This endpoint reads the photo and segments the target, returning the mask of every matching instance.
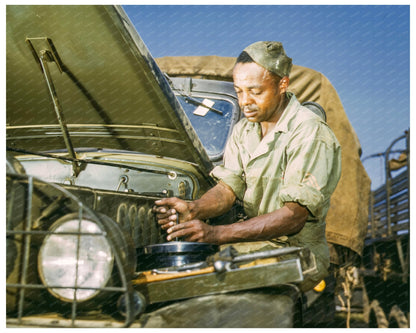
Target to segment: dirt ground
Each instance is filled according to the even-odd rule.
[[[349,321],[349,328],[368,328],[368,326],[364,320],[362,314],[356,314],[352,313],[350,318]],[[330,326],[332,327],[321,327],[324,328],[348,328],[347,323],[347,314],[345,313],[337,313],[335,316],[334,323]]]

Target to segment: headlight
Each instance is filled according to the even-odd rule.
[[[80,220],[76,217],[72,219],[59,220],[49,229],[52,233],[46,236],[41,247],[39,254],[38,266],[41,279],[43,283],[54,296],[64,301],[69,302],[76,301],[81,302],[90,299],[100,292],[100,288],[104,288],[112,274],[114,262],[114,257],[110,245],[103,232],[96,223],[86,219]]]

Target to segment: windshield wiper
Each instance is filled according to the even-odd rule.
[[[197,100],[187,95],[182,93],[177,89],[174,90],[178,91],[185,100],[186,101],[197,106],[201,106],[206,108],[220,115],[223,115],[223,112],[214,108],[208,106],[204,104],[204,103]]]
[[[216,109],[204,104],[204,103],[184,93],[183,90],[176,88],[175,87],[173,83],[169,77],[165,72],[164,74],[170,85],[172,89],[173,90],[179,93],[185,100],[186,101],[197,106],[201,106],[204,107],[213,112],[223,116],[223,112],[217,109]]]

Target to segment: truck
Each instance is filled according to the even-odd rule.
[[[387,328],[410,328],[410,207],[409,198],[410,184],[409,180],[410,164],[410,131],[408,130],[392,141],[384,152],[368,156],[363,161],[372,158],[383,158],[384,164],[385,183],[372,191],[370,196],[368,229],[364,244],[364,248],[360,266],[356,273],[356,277],[351,279],[351,287],[349,293],[351,313],[360,314],[368,327]],[[345,310],[345,301],[338,305],[340,310]]]
[[[327,120],[341,144],[343,171],[328,212],[326,233],[331,255],[331,274],[310,291],[302,292],[299,288],[304,272],[312,267],[306,248],[291,247],[247,254],[234,252],[232,246],[222,250],[212,244],[177,241],[166,243],[166,235],[158,225],[152,209],[154,201],[162,197],[173,196],[194,201],[215,184],[208,171],[221,162],[225,145],[233,127],[242,117],[231,79],[234,58],[211,56],[154,59],[121,6],[7,6],[6,159],[6,327],[318,327],[334,327],[337,313],[344,310],[336,301],[345,299],[347,313],[352,312],[350,291],[359,291],[358,284],[352,284],[370,247],[364,241],[368,233],[368,203],[370,196],[370,180],[360,159],[361,147],[335,89],[325,76],[311,69],[293,65],[290,88],[304,105]],[[244,211],[238,202],[229,213],[206,222],[214,224],[232,223],[244,218]]]

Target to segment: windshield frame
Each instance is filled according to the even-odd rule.
[[[172,83],[175,95],[185,112],[207,153],[211,161],[215,164],[222,162],[225,147],[235,125],[242,117],[235,92],[232,83],[222,81],[177,77],[169,78]],[[199,127],[195,121],[199,118],[190,117],[190,112],[182,105],[181,96],[183,100],[188,97],[194,100],[202,100],[206,99],[223,101],[231,104],[231,111],[229,114],[229,123],[225,125],[225,128],[222,128],[218,131],[227,132],[221,141],[221,146],[216,148],[214,152],[207,145],[209,138],[208,134],[202,134],[200,126]],[[210,109],[205,117],[216,117],[219,119],[228,115],[220,115]],[[195,117],[204,118],[204,116],[199,116],[195,115]],[[191,89],[186,89],[187,85]],[[215,104],[211,107],[215,109]],[[194,109],[198,108],[195,104]],[[191,105],[194,103],[188,103]]]

